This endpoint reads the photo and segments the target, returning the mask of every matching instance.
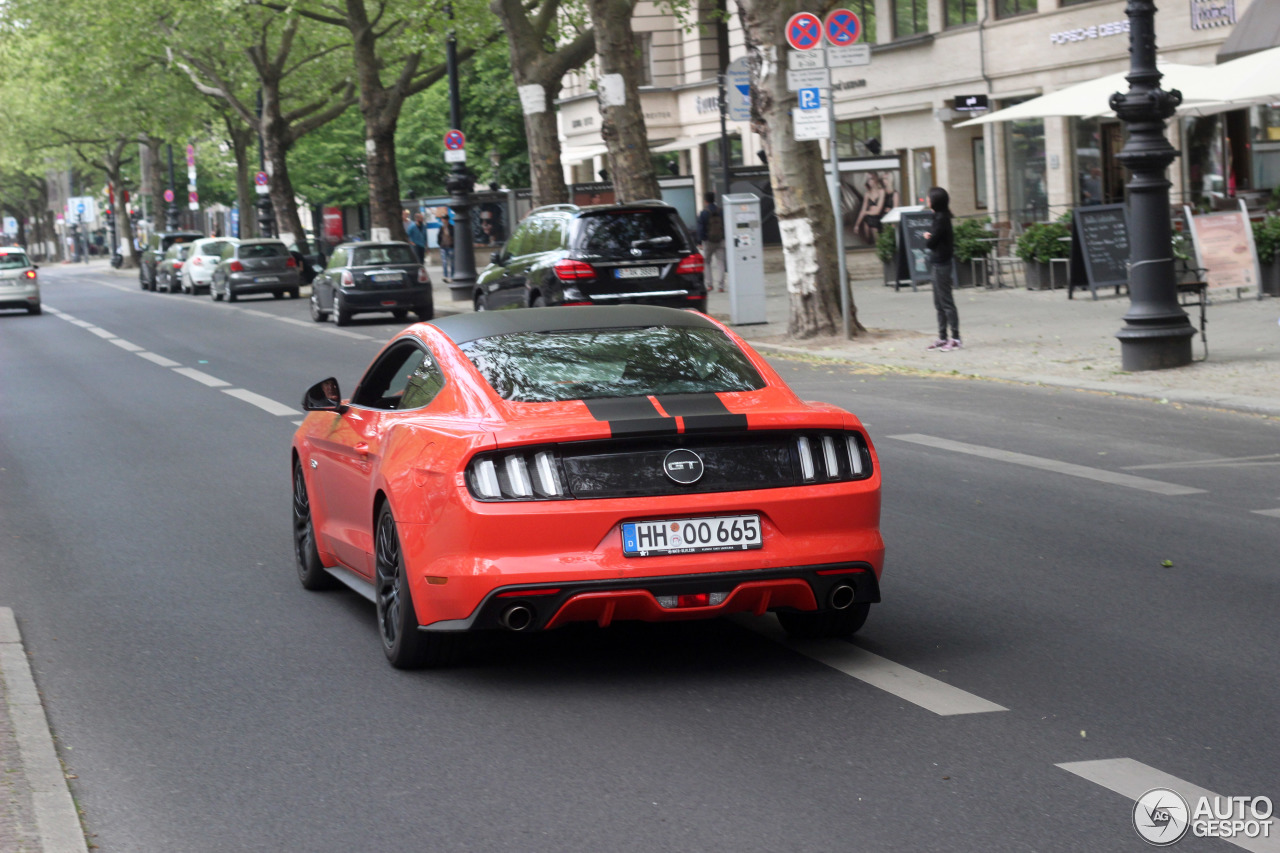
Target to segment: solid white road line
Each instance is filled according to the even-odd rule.
[[[932,712],[944,716],[1002,711],[1009,709],[890,661],[843,640],[800,641],[789,638],[773,618],[741,616],[733,619],[737,623],[817,661]]]
[[[1174,790],[1186,799],[1193,812],[1199,797],[1215,798],[1217,794],[1129,758],[1060,763],[1056,766],[1117,793],[1135,802],[1147,791],[1160,787]],[[1271,838],[1252,838],[1243,837],[1222,839],[1254,853],[1280,853],[1280,826],[1271,817]],[[1245,792],[1249,795],[1265,796],[1267,792]]]
[[[141,351],[136,354],[145,359],[162,367],[172,368],[181,366],[179,362],[151,352],[145,351]]]
[[[1267,516],[1280,518],[1280,507],[1275,509],[1253,510],[1252,512],[1256,514]]]
[[[144,348],[126,340],[119,338],[114,338],[109,341],[115,345],[130,352],[141,352]]]
[[[301,411],[277,402],[269,398],[244,389],[233,388],[229,389],[223,389],[223,393],[254,405],[273,415],[284,416],[295,416],[303,414]]]
[[[192,379],[209,387],[217,388],[230,386],[230,383],[193,368],[185,367],[181,368],[175,368],[174,372]]]
[[[954,452],[966,454],[1113,485],[1121,486],[1167,496],[1175,496],[1202,493],[1206,490],[1183,486],[1102,469],[1098,469],[1055,460],[919,434],[903,434],[888,437],[895,439]]]

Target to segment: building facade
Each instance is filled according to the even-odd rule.
[[[931,185],[947,187],[956,213],[1024,223],[1054,218],[1075,206],[1123,201],[1125,175],[1116,158],[1125,138],[1118,120],[1056,117],[958,128],[976,114],[962,109],[976,100],[996,110],[1066,86],[1128,69],[1128,25],[1124,0],[847,0],[843,5],[858,13],[873,54],[870,65],[832,70],[845,233],[852,248],[871,248],[879,229],[879,217],[893,207],[918,202]],[[692,177],[697,192],[719,188],[718,42],[712,3],[693,8],[682,22],[646,0],[638,5],[633,22],[648,75],[641,92],[651,148],[660,171]],[[1280,111],[1263,106],[1200,117],[1177,118],[1169,123],[1171,142],[1185,154],[1171,169],[1174,201],[1204,207],[1224,206],[1240,196],[1258,203],[1280,182]],[[1163,0],[1155,18],[1161,61],[1210,67],[1250,5],[1280,0]],[[595,70],[589,67],[569,78],[558,108],[567,180],[576,183],[599,181],[606,162],[592,82]],[[732,191],[768,192],[767,170],[759,157],[760,144],[747,123],[730,122]],[[730,59],[746,54],[736,15],[727,26]]]

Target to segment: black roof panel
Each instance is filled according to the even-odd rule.
[[[430,321],[457,344],[507,334],[653,326],[669,326],[703,328],[717,327],[701,313],[657,306],[628,305],[624,306],[581,306],[517,309],[460,314]]]

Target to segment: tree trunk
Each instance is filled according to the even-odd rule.
[[[819,142],[795,140],[791,111],[797,108],[797,93],[787,90],[785,60],[788,48],[784,35],[785,21],[801,8],[804,0],[784,0],[780,3],[763,0],[737,0],[745,34],[751,52],[753,121],[761,135],[769,166],[774,203],[782,238],[790,304],[788,331],[792,337],[803,338],[837,333],[840,305],[838,258],[834,250],[837,225],[827,184]],[[850,292],[852,333],[866,331],[857,319]]]
[[[151,231],[156,233],[167,229],[166,215],[166,203],[164,199],[164,192],[168,185],[167,160],[162,160],[163,144],[162,140],[148,137],[144,143],[148,149],[151,165],[151,175],[150,196],[152,208],[150,212],[150,218],[152,225]]]
[[[638,90],[639,56],[631,28],[633,5],[627,0],[587,0],[595,36],[600,77],[598,94],[602,118],[601,135],[608,148],[609,171],[617,202],[661,198],[648,146],[647,132]]]
[[[565,181],[561,149],[555,111],[545,109],[541,112],[524,115],[524,120],[529,158],[533,206],[537,206],[570,202],[569,189]],[[561,86],[557,80],[553,86],[544,86],[548,106],[558,97]]]
[[[232,148],[236,165],[236,202],[239,215],[239,232],[241,237],[256,236],[257,232],[256,217],[253,212],[255,199],[254,185],[251,177],[250,150],[255,134],[252,129],[239,124],[228,110],[223,116],[230,144]]]
[[[261,119],[263,140],[269,176],[269,195],[272,203],[277,234],[291,234],[299,249],[304,254],[309,251],[306,236],[299,217],[295,195],[288,172],[287,153],[291,143],[286,137],[287,127],[280,113],[279,80],[262,80],[263,108]]]

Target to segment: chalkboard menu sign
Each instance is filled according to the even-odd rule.
[[[1071,267],[1071,288],[1088,285],[1096,300],[1098,287],[1115,286],[1118,294],[1120,287],[1128,284],[1128,266],[1130,251],[1126,209],[1124,203],[1076,208],[1074,214]]]
[[[901,213],[897,231],[898,237],[898,280],[910,280],[913,287],[922,282],[931,283],[933,276],[929,255],[924,234],[932,230],[933,212],[928,210]]]

